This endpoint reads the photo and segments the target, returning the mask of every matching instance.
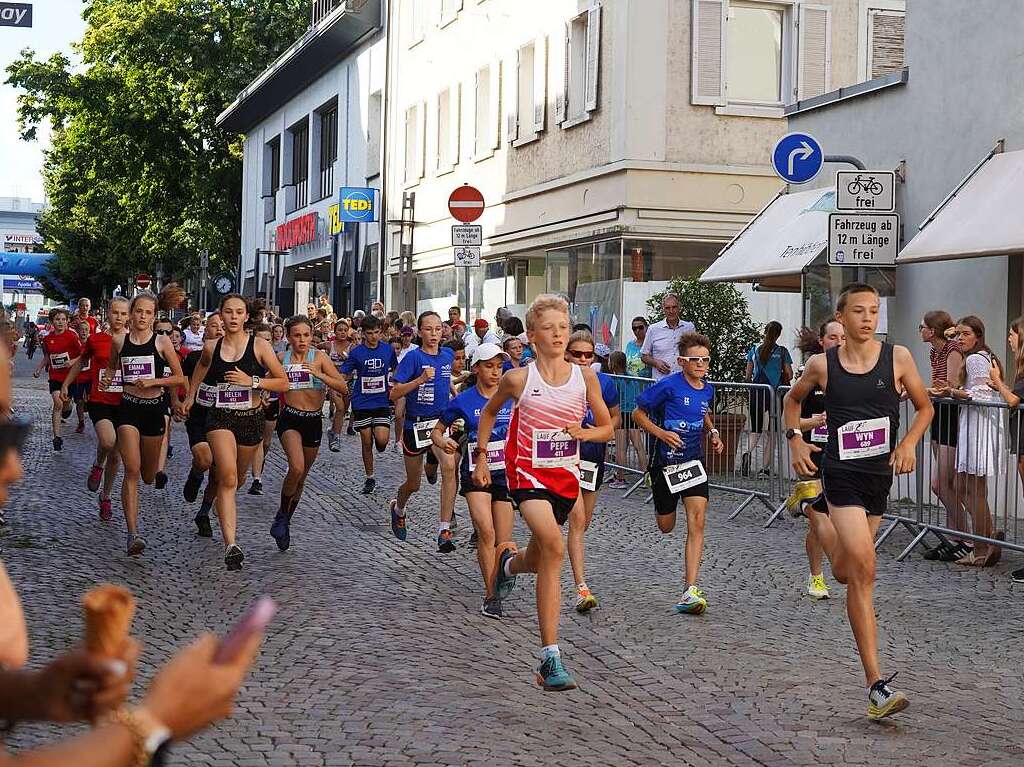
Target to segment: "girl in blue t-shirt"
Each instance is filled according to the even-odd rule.
[[[477,558],[485,590],[482,615],[497,619],[502,617],[501,604],[494,590],[497,543],[512,540],[513,512],[505,475],[505,442],[514,404],[511,399],[504,403],[498,413],[487,445],[477,445],[477,434],[481,410],[496,392],[502,375],[502,365],[508,358],[495,343],[483,343],[472,350],[471,369],[476,379],[475,385],[454,397],[442,413],[431,434],[434,448],[453,458],[457,458],[461,445],[449,434],[449,428],[457,424],[466,444],[460,467],[460,493],[466,500],[473,525],[478,537]],[[486,488],[473,483],[472,474],[477,461],[486,460],[492,481]]]

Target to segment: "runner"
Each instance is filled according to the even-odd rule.
[[[262,496],[263,492],[262,475],[268,450],[272,444],[272,438],[275,431],[280,411],[280,394],[276,392],[267,392],[262,394],[264,417],[264,427],[262,441],[257,445],[253,455],[251,472],[252,480],[248,491],[249,495]],[[271,326],[266,324],[258,324],[253,326],[251,331],[255,337],[265,340],[273,347]]]
[[[577,684],[563,666],[557,642],[560,610],[560,573],[565,549],[560,528],[565,523],[579,495],[579,440],[608,441],[614,433],[595,372],[569,363],[564,359],[569,333],[568,304],[558,296],[543,294],[536,298],[526,315],[527,333],[538,357],[533,365],[503,374],[497,390],[481,411],[477,434],[476,462],[472,478],[474,486],[484,488],[491,485],[490,469],[485,458],[498,415],[508,399],[516,400],[505,449],[506,477],[512,499],[532,533],[525,552],[517,552],[514,543],[506,541],[498,545],[494,592],[497,599],[505,599],[514,587],[518,573],[536,573],[536,600],[542,647],[537,680],[547,690],[573,690]],[[581,426],[588,403],[594,413],[595,427]]]
[[[74,383],[70,388],[71,397],[74,403],[78,419],[78,424],[74,433],[81,434],[85,432],[85,416],[86,402],[90,392],[91,384],[91,376],[86,376],[82,381]],[[72,329],[77,333],[80,343],[84,350],[91,333],[91,325],[83,319],[77,319]],[[91,364],[88,359],[83,363],[82,372],[90,373]],[[96,320],[91,318],[94,325]]]
[[[605,472],[606,442],[583,441],[580,446],[580,497],[569,517],[568,552],[577,592],[575,608],[578,613],[586,613],[598,606],[598,601],[587,585],[585,575],[585,547],[584,538],[592,520],[598,492],[602,488]],[[570,363],[583,367],[590,367],[595,357],[595,339],[588,331],[577,331],[570,336],[565,358]],[[609,412],[613,430],[619,428],[621,421],[618,389],[613,378],[603,373],[597,373],[602,397]],[[594,426],[593,411],[588,407],[582,423],[585,428]]]
[[[379,454],[386,451],[390,434],[391,413],[388,395],[389,379],[397,363],[393,347],[381,341],[380,320],[372,314],[363,319],[363,344],[353,347],[341,370],[344,375],[355,378],[351,399],[352,412],[351,423],[359,434],[365,477],[362,493],[369,496],[375,489],[373,445]]]
[[[658,527],[663,534],[671,533],[675,526],[678,501],[682,498],[687,527],[684,555],[684,593],[675,607],[676,613],[700,615],[707,609],[707,598],[698,585],[699,568],[702,561],[706,513],[709,491],[704,463],[704,431],[710,433],[712,449],[719,455],[724,448],[709,414],[715,388],[704,380],[710,364],[710,341],[705,335],[687,331],[678,339],[678,360],[673,364],[680,370],[665,376],[638,395],[633,421],[656,439],[649,472]],[[660,426],[651,419],[654,413],[662,413]]]
[[[312,348],[312,326],[307,316],[297,315],[288,320],[285,325],[290,349],[278,355],[290,382],[281,409],[277,432],[288,461],[288,471],[282,484],[280,506],[270,531],[281,551],[286,551],[290,545],[290,522],[303,492],[305,480],[316,460],[322,439],[323,409],[327,387],[340,393],[347,393],[348,387],[326,352]]]
[[[349,397],[347,391],[343,394],[332,389],[329,394],[333,407],[332,427],[328,432],[328,444],[331,452],[340,452],[340,440],[344,422],[349,406]],[[336,370],[340,373],[352,349],[350,336],[351,328],[347,320],[341,319],[334,323],[334,337],[330,347],[330,359],[335,366]],[[353,427],[350,422],[349,429]]]
[[[41,341],[43,352],[40,362],[33,374],[37,379],[41,374],[43,369],[48,367],[49,386],[52,402],[51,421],[53,437],[53,450],[60,451],[63,447],[63,440],[61,434],[62,419],[67,417],[64,413],[71,407],[70,402],[64,402],[60,394],[63,383],[73,362],[81,353],[81,343],[78,335],[68,329],[69,317],[67,310],[59,308],[50,311],[49,320],[53,327],[52,331],[43,337]]]
[[[401,452],[401,438],[405,428],[406,404],[404,397],[392,399],[394,405],[395,427],[395,435],[394,452]],[[417,347],[411,344],[415,333],[411,325],[406,325],[401,328],[398,338],[398,344],[395,348],[396,358],[396,371],[398,366],[409,352]],[[402,316],[412,313],[404,312]]]
[[[178,394],[181,387],[164,387],[163,396],[166,413],[164,418],[165,424],[157,470],[154,479],[154,487],[161,490],[166,486],[168,479],[165,471],[167,458],[170,454],[170,441],[172,426],[171,415],[176,405],[180,400]],[[180,331],[175,341],[175,329],[171,320],[166,317],[159,317],[154,324],[156,335],[165,336],[170,340],[172,347],[180,363],[181,359],[181,338]],[[164,366],[164,377],[171,376],[171,370],[169,366]]]
[[[105,388],[101,386],[101,374],[109,365],[112,341],[116,338],[121,339],[127,322],[129,302],[126,298],[116,297],[110,301],[108,309],[109,329],[90,335],[79,358],[72,364],[61,390],[61,397],[64,402],[68,401],[70,387],[89,363],[88,373],[91,383],[87,409],[97,437],[96,457],[87,479],[87,487],[92,492],[99,490],[99,518],[108,522],[112,517],[111,490],[119,468],[119,456],[116,447],[117,428],[122,388],[120,369],[116,370],[114,382]]]
[[[846,344],[809,359],[804,374],[785,398],[784,414],[793,469],[802,477],[816,473],[811,454],[821,449],[800,439],[800,406],[816,386],[824,391],[824,405],[827,416],[828,439],[822,464],[822,479],[828,514],[811,514],[811,523],[830,561],[835,579],[847,585],[847,611],[868,684],[868,716],[874,720],[889,716],[907,708],[908,697],[889,686],[893,678],[882,679],[878,657],[876,621],[872,597],[875,577],[874,538],[886,507],[894,473],[913,472],[916,463],[915,448],[929,426],[934,411],[909,350],[873,339],[878,325],[879,295],[873,287],[857,283],[847,286],[838,298],[836,317],[845,327]],[[916,415],[905,437],[897,443],[901,392],[907,392],[916,409]]]
[[[476,380],[475,385],[454,397],[442,414],[431,435],[434,446],[454,457],[459,453],[460,443],[448,433],[449,428],[461,428],[467,445],[461,461],[460,480],[460,493],[466,500],[477,537],[477,558],[484,585],[485,595],[481,611],[484,616],[497,619],[502,617],[501,603],[494,590],[496,543],[512,539],[513,513],[505,476],[505,441],[514,403],[510,400],[503,403],[497,415],[485,453],[476,454],[478,422],[482,408],[496,392],[507,356],[497,345],[486,343],[474,348],[471,359],[471,369]],[[491,485],[479,488],[473,483],[472,474],[476,461],[485,459],[491,471]]]
[[[397,494],[389,503],[392,531],[399,540],[406,541],[406,505],[409,499],[420,487],[420,476],[424,471],[423,458],[426,454],[426,476],[431,483],[435,482],[438,464],[443,460],[446,474],[450,471],[454,475],[455,459],[432,445],[430,433],[450,399],[450,385],[454,355],[450,349],[440,347],[441,321],[437,312],[428,311],[421,314],[417,322],[421,346],[410,348],[399,363],[389,397],[393,402],[405,397],[406,407],[405,428],[401,435],[406,477]],[[443,483],[437,548],[444,554],[456,549],[450,528],[455,494],[453,475],[450,483]]]
[[[228,571],[241,570],[245,557],[236,542],[237,502],[236,495],[240,479],[247,475],[253,454],[263,438],[264,420],[261,391],[287,391],[288,380],[281,365],[268,342],[251,335],[244,329],[248,318],[248,302],[239,294],[228,294],[221,299],[220,311],[225,333],[218,341],[207,341],[193,375],[188,399],[183,412],[188,413],[198,397],[200,381],[216,386],[216,400],[208,410],[206,423],[207,439],[212,453],[217,484],[216,502],[225,549],[224,561]]]
[[[115,371],[120,370],[123,383],[123,393],[117,417],[117,444],[124,470],[121,492],[122,507],[127,525],[126,546],[129,556],[142,555],[147,543],[138,530],[139,477],[147,484],[154,484],[164,434],[166,430],[164,388],[185,384],[178,356],[167,337],[158,335],[153,330],[155,316],[159,305],[175,296],[174,290],[166,289],[159,297],[149,292],[138,293],[129,304],[129,325],[125,334],[112,340],[110,357],[103,375],[103,388],[109,389],[115,381]],[[164,376],[164,366],[170,366],[172,373],[168,378]]]

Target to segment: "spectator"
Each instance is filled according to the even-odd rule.
[[[328,309],[328,313],[333,314],[333,309],[330,304],[329,296],[325,293],[321,293],[318,299],[318,308]]]
[[[362,309],[353,312],[352,319],[352,328],[361,328],[362,322],[366,314]]]
[[[625,354],[626,360],[626,368],[630,376],[651,378],[651,368],[643,362],[641,350],[648,330],[648,321],[642,316],[636,316],[631,323],[631,329],[635,337],[626,344]]]
[[[771,392],[758,388],[750,391],[749,408],[753,438],[749,451],[743,453],[741,464],[743,475],[749,474],[751,466],[751,453],[756,450],[765,429],[765,413],[769,414],[768,427],[771,432],[777,431],[777,416],[771,412],[775,389],[781,385],[788,386],[792,379],[792,360],[789,350],[777,343],[782,331],[782,324],[773,320],[766,325],[764,339],[760,345],[751,348],[747,355],[745,380],[749,383],[771,386]],[[769,434],[764,438],[762,463],[758,477],[769,477],[775,439]]]
[[[525,330],[522,320],[514,316],[509,316],[504,321],[502,328],[505,337],[517,337],[523,334]]]
[[[501,346],[502,350],[508,355],[509,359],[503,362],[503,373],[509,370],[523,366],[523,355],[524,347],[518,336],[514,336],[506,335]]]
[[[647,330],[641,349],[641,361],[652,369],[652,376],[657,381],[674,372],[681,371],[678,362],[678,343],[683,334],[695,332],[694,324],[681,319],[681,304],[678,295],[668,293],[662,299],[661,304],[665,319],[651,325]]]
[[[307,303],[307,316],[312,323],[316,323],[317,313],[317,306],[313,303]]]
[[[396,365],[400,362],[411,349],[414,336],[413,326],[406,325],[401,328],[399,339],[400,345],[396,352]]]
[[[620,351],[611,351],[608,360],[608,368],[611,375],[618,376],[615,380],[619,390],[621,418],[621,426],[615,432],[616,462],[618,466],[614,480],[608,483],[609,488],[624,489],[627,485],[624,467],[637,468],[641,474],[647,466],[647,458],[643,430],[633,427],[632,414],[636,406],[636,400],[642,389],[643,382],[639,380],[628,371],[628,359],[626,354]],[[628,450],[631,444],[636,454],[636,460],[630,464]]]
[[[202,350],[204,343],[204,334],[202,324],[202,316],[198,313],[193,313],[189,318],[189,323],[184,332],[184,346],[190,351]]]
[[[272,347],[275,353],[282,353],[287,350],[288,342],[285,336],[285,329],[282,324],[278,323],[271,326],[271,337]]]
[[[443,324],[451,327],[461,320],[461,309],[457,306],[451,306],[448,311],[448,319]]]
[[[479,318],[473,322],[473,332],[466,334],[464,338],[465,344],[465,348],[471,349],[482,343],[491,343],[500,346],[500,341],[496,335],[490,331],[490,326],[486,319]]]
[[[382,320],[384,319],[386,315],[385,308],[383,303],[379,301],[375,301],[372,305],[371,309],[371,313],[379,319]]]
[[[503,338],[506,333],[505,328],[505,322],[514,317],[512,311],[506,307],[500,307],[495,314],[495,325],[497,329],[497,335],[500,334]]]
[[[595,345],[595,356],[594,361],[590,366],[597,372],[608,373],[607,365],[608,359],[611,352],[610,347],[603,343],[599,343]]]

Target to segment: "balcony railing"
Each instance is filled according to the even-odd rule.
[[[329,15],[340,6],[344,6],[346,11],[352,13],[357,13],[366,4],[366,0],[313,0],[312,5],[312,18],[311,22],[314,27],[321,20]]]

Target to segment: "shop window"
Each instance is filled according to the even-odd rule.
[[[573,18],[566,24],[563,65],[564,72],[562,88],[556,97],[556,112],[563,127],[570,127],[588,119],[599,106],[598,93],[600,70],[600,41],[601,7],[597,6]]]
[[[442,317],[447,317],[447,310],[450,306],[458,304],[457,295],[457,284],[456,269],[449,268],[439,270],[419,272],[415,275],[416,280],[417,314],[430,310],[438,312]]]
[[[617,350],[621,334],[622,264],[621,240],[610,240],[571,248],[548,251],[546,265],[548,292],[564,295],[570,303],[570,313],[574,323],[587,323],[593,330],[597,341]]]

